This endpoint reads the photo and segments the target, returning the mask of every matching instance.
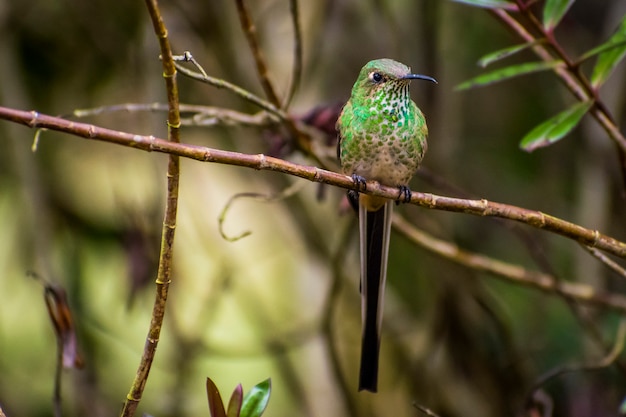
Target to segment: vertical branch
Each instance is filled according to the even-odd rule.
[[[276,106],[280,108],[280,101],[269,79],[267,66],[263,55],[259,46],[256,34],[256,29],[251,19],[247,8],[243,0],[235,0],[236,5],[241,24],[247,39],[254,58],[262,87],[269,101]]]
[[[294,50],[292,74],[290,85],[282,107],[283,109],[287,109],[300,82],[302,70],[302,38],[299,17],[298,0],[290,0],[290,11],[294,33]]]
[[[256,63],[257,70],[262,86],[269,101],[275,106],[279,108],[281,107],[280,101],[269,79],[267,66],[263,55],[258,44],[255,27],[251,19],[247,8],[243,0],[235,0],[242,28],[245,34]],[[287,128],[296,140],[297,146],[316,161],[319,161],[311,149],[310,139],[307,134],[299,130],[292,118],[288,117],[284,121]],[[297,3],[293,0],[290,7],[293,21],[296,33],[296,48],[302,43],[297,40],[299,37],[299,25],[297,17]],[[301,59],[295,61],[294,66],[294,78],[293,83],[296,84],[299,77],[301,63],[297,64]],[[288,103],[290,99],[285,99],[285,108]],[[296,56],[301,55],[301,52],[296,51]],[[298,73],[296,78],[296,71]]]
[[[151,321],[143,352],[136,375],[126,399],[121,416],[133,416],[138,406],[142,396],[156,351],[164,318],[169,286],[171,278],[173,247],[175,232],[177,211],[180,167],[179,156],[169,155],[167,174],[167,198],[163,224],[159,263],[156,281],[156,292]],[[179,144],[180,119],[178,91],[176,79],[176,70],[166,28],[159,11],[157,0],[145,0],[159,43],[163,68],[163,76],[165,80],[168,100],[168,140]]]

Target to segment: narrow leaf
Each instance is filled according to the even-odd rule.
[[[483,68],[495,62],[513,55],[530,47],[537,44],[537,41],[523,44],[511,46],[488,54],[484,56],[478,61],[478,65]]]
[[[507,67],[484,74],[459,84],[455,89],[458,90],[463,90],[480,86],[488,85],[518,76],[527,74],[551,69],[563,64],[561,60],[555,60],[553,61],[545,61],[525,63]]]
[[[228,406],[227,417],[240,417],[240,411],[242,406],[243,394],[243,389],[241,384],[238,384],[231,396]]]
[[[622,60],[626,53],[626,16],[625,16],[616,32],[602,45],[615,45],[615,46],[599,55],[597,62],[593,70],[591,80],[593,86],[597,87],[603,84],[608,78],[617,64]]]
[[[584,54],[579,58],[578,62],[582,62],[588,60],[588,59],[600,54],[622,46],[626,46],[626,37],[615,42],[608,41],[590,50]]]
[[[517,5],[509,1],[503,0],[452,0],[459,3],[466,4],[477,7],[493,9],[505,9],[511,11],[517,11],[518,9]]]
[[[271,390],[271,380],[268,379],[258,384],[249,391],[244,397],[241,409],[240,417],[260,417],[266,408],[269,401]]]
[[[558,24],[561,20],[564,15],[570,7],[573,4],[574,0],[547,0],[544,7],[543,14],[543,24],[545,29],[549,32],[553,30]]]
[[[558,141],[568,134],[574,127],[576,127],[584,115],[590,108],[593,103],[589,101],[577,103],[577,104],[549,119],[536,127],[521,140],[520,147],[524,150],[530,152],[542,147],[548,146]]]
[[[211,417],[226,417],[226,413],[224,407],[218,388],[210,378],[207,378],[206,384],[207,396],[209,405],[209,409]]]

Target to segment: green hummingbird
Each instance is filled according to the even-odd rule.
[[[387,186],[397,186],[399,190],[398,201],[408,202],[411,196],[408,184],[419,166],[427,149],[427,128],[424,116],[410,97],[409,86],[411,79],[421,79],[436,82],[435,78],[412,73],[408,66],[390,59],[379,59],[368,62],[362,69],[352,89],[350,98],[343,108],[336,125],[339,134],[338,155],[343,172],[352,176],[358,187],[365,192],[365,180],[375,180]],[[360,240],[362,327],[362,346],[359,382],[359,390],[377,391],[380,339],[393,201],[352,191],[349,195],[354,206],[358,205]]]

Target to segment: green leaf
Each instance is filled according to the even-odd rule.
[[[502,59],[506,58],[537,44],[538,40],[533,42],[526,43],[524,44],[516,45],[499,50],[488,54],[484,56],[478,61],[478,65],[483,68],[484,68],[492,63]]]
[[[209,409],[211,417],[226,417],[226,413],[224,407],[218,388],[210,378],[207,378],[206,386],[207,394],[209,405]]]
[[[227,417],[240,417],[240,411],[242,407],[243,391],[242,385],[238,384],[231,396],[228,406]]]
[[[619,408],[619,411],[620,415],[626,415],[626,399],[625,397],[621,404]]]
[[[525,63],[507,67],[484,74],[459,84],[455,89],[458,90],[462,90],[491,84],[518,76],[527,74],[551,69],[564,64],[559,60],[555,60],[553,61],[545,61]]]
[[[517,5],[509,1],[501,0],[452,0],[459,3],[466,4],[477,7],[493,9],[504,9],[512,11],[517,11],[518,9]]]
[[[244,397],[241,409],[240,417],[258,417],[262,415],[269,401],[271,390],[271,381],[268,377],[268,379],[258,384],[249,391]]]
[[[609,49],[599,55],[598,59],[592,73],[591,82],[594,87],[598,87],[604,83],[608,78],[617,64],[622,60],[626,53],[626,16],[625,16],[616,32],[611,37],[608,41],[596,49],[607,46]]]
[[[546,31],[551,32],[558,24],[564,15],[570,7],[573,4],[574,0],[547,0],[544,7],[543,14],[543,24]]]
[[[579,58],[578,62],[583,62],[594,56],[621,46],[626,46],[626,37],[616,42],[610,42],[608,41],[590,50],[584,54]]]
[[[584,115],[590,108],[594,102],[588,101],[584,101],[576,104],[564,111],[549,119],[536,127],[521,140],[520,147],[524,150],[530,152],[542,147],[548,146],[560,140],[566,135],[575,127],[576,127]]]

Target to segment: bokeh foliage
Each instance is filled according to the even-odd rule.
[[[271,375],[272,395],[266,415],[418,415],[413,400],[444,416],[517,415],[538,378],[558,366],[598,361],[614,341],[619,318],[616,313],[569,304],[560,297],[500,281],[436,257],[396,234],[392,237],[379,395],[356,394],[360,330],[356,222],[350,212],[341,213],[343,191],[276,174],[183,160],[175,258],[175,282],[156,360],[140,411],[156,416],[208,415],[204,382],[208,375],[224,393],[241,382],[246,390]],[[8,416],[50,415],[56,345],[39,286],[25,275],[29,269],[67,288],[86,368],[64,372],[65,415],[109,415],[117,413],[134,374],[149,320],[165,188],[165,157],[44,131],[37,153],[30,152],[33,132],[4,122],[0,126],[0,356],[0,405]],[[438,79],[439,87],[413,85],[413,97],[426,114],[430,130],[429,152],[412,189],[484,198],[539,210],[626,240],[624,188],[619,159],[608,137],[587,115],[565,140],[529,154],[518,149],[521,138],[542,122],[574,104],[574,99],[549,70],[477,89],[455,91],[456,85],[486,72],[475,64],[483,56],[521,42],[486,10],[441,0],[348,2],[326,1],[300,3],[305,72],[289,112],[302,116],[316,107],[345,101],[360,67],[371,58],[392,57]],[[108,104],[164,102],[165,96],[157,47],[143,6],[140,2],[9,0],[0,5],[0,104],[55,115]],[[523,227],[523,239],[504,222],[410,207],[398,210],[422,229],[470,250],[610,292],[624,293],[625,283],[571,240]],[[232,1],[182,1],[160,5],[176,52],[190,50],[209,73],[263,95]],[[558,415],[615,415],[626,392],[624,363],[596,371],[567,373],[542,387]],[[621,0],[575,0],[556,25],[554,36],[571,56],[580,56],[609,39],[626,12]],[[279,95],[285,93],[290,78],[293,42],[287,1],[248,2]],[[182,141],[250,153],[273,153],[290,160],[312,164],[308,156],[289,147],[282,130],[219,126],[183,128]],[[165,137],[165,112],[102,114],[88,121],[126,131]],[[254,112],[258,109],[231,94],[179,77],[181,101]],[[239,198],[228,213],[223,227],[228,235],[251,229],[251,236],[233,243],[221,239],[217,219],[231,195],[242,192],[276,193],[299,181],[302,189],[291,198],[267,203]],[[624,125],[624,67],[618,65],[599,93],[620,127]],[[330,161],[334,150],[327,136],[314,132],[318,151]],[[506,59],[519,65],[536,59],[528,49]],[[593,60],[580,67],[590,72]]]

